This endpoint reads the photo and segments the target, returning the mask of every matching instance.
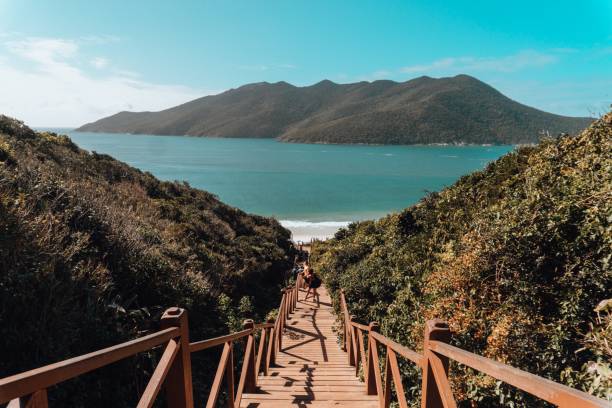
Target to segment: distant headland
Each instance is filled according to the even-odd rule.
[[[340,84],[325,80],[310,86],[298,87],[285,82],[248,84],[216,95],[206,96],[175,107],[157,112],[122,112],[79,127],[78,131],[167,135],[264,138],[276,138],[282,141],[311,143],[364,144],[506,144],[535,143],[544,136],[562,133],[577,133],[594,120],[587,117],[567,117],[549,113],[518,103],[476,78],[465,75],[437,79],[424,76],[400,83],[388,80]]]

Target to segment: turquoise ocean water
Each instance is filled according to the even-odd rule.
[[[429,191],[438,190],[453,183],[462,175],[483,167],[490,161],[511,150],[513,146],[361,146],[297,144],[281,143],[271,139],[238,139],[91,133],[76,132],[66,129],[51,129],[59,133],[67,133],[81,148],[107,154],[165,180],[187,180],[191,186],[207,190],[219,196],[221,200],[249,212],[276,217],[286,225],[297,227],[315,223],[329,227],[360,219],[375,218],[415,203]]]

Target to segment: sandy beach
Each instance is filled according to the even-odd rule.
[[[321,240],[330,238],[341,228],[348,226],[351,222],[347,221],[330,221],[316,222],[289,220],[280,220],[281,224],[292,232],[292,237],[294,241],[309,241],[312,239],[321,239]]]

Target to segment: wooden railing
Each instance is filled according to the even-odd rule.
[[[194,404],[190,354],[223,345],[220,359],[207,402],[207,408],[213,408],[218,402],[224,378],[227,389],[226,397],[227,407],[239,407],[243,393],[255,392],[260,371],[267,374],[282,346],[282,334],[290,314],[294,311],[303,281],[299,274],[294,285],[283,289],[277,318],[261,324],[246,319],[242,331],[211,339],[190,343],[187,312],[178,308],[169,308],[161,318],[161,330],[146,336],[111,347],[5,378],[0,380],[0,404],[8,403],[10,408],[26,406],[33,408],[48,407],[47,388],[142,352],[163,346],[164,351],[138,403],[137,407],[152,407],[163,386],[168,406],[172,408],[192,408]],[[355,367],[356,376],[362,368],[365,379],[365,392],[369,395],[377,395],[380,408],[390,407],[393,386],[399,407],[408,407],[397,357],[409,360],[422,370],[422,397],[421,404],[422,408],[457,407],[448,378],[449,359],[484,373],[544,400],[564,408],[585,407],[610,407],[609,403],[585,393],[450,345],[451,335],[447,325],[442,320],[429,320],[425,326],[423,351],[419,353],[401,345],[380,334],[378,323],[372,322],[368,325],[359,324],[349,313],[344,294],[341,290],[340,297],[343,327],[343,347],[347,352],[349,364]],[[234,343],[246,339],[240,378],[236,389],[234,379]],[[380,348],[385,350],[384,375],[381,371]]]
[[[425,325],[423,351],[419,353],[401,345],[380,334],[378,323],[372,322],[368,325],[359,324],[349,313],[344,293],[341,289],[340,296],[341,320],[343,324],[343,349],[347,352],[349,364],[355,367],[355,372],[358,376],[361,367],[365,378],[365,389],[368,395],[377,395],[380,408],[389,408],[392,396],[392,384],[395,389],[395,396],[400,407],[404,408],[408,407],[398,362],[398,356],[410,361],[422,370],[421,408],[456,408],[456,404],[448,377],[450,359],[502,381],[539,398],[563,408],[594,407],[611,407],[610,403],[588,394],[484,357],[475,354],[450,345],[451,334],[447,324],[439,319],[427,321]],[[385,350],[384,379],[381,370],[379,350],[383,346]]]
[[[146,336],[87,354],[11,376],[0,380],[0,405],[8,403],[9,408],[25,407],[32,408],[48,408],[47,388],[142,352],[148,351],[160,346],[164,346],[164,351],[138,403],[137,408],[151,408],[163,386],[169,408],[193,408],[194,403],[190,354],[214,347],[223,345],[220,361],[218,365],[206,406],[210,408],[215,406],[221,393],[221,387],[224,378],[227,388],[227,407],[239,407],[243,392],[254,392],[257,385],[257,378],[260,372],[267,374],[270,366],[274,364],[276,355],[282,348],[282,336],[289,314],[296,308],[298,289],[297,283],[301,283],[301,275],[295,285],[282,290],[282,295],[277,319],[256,325],[251,319],[244,322],[242,331],[211,339],[190,343],[187,313],[184,309],[172,308],[166,310],[161,319],[161,330]],[[246,343],[240,378],[236,390],[234,386],[234,343],[245,339]],[[255,335],[258,330],[260,334],[258,343]]]

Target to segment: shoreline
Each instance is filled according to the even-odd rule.
[[[482,147],[505,146],[531,145],[535,142],[528,143],[510,144],[486,143],[450,142],[416,143],[401,144],[391,143],[369,143],[359,142],[347,143],[316,141],[310,141],[310,142],[294,140],[285,140],[280,137],[257,137],[235,136],[201,135],[177,134],[144,133],[138,132],[124,132],[112,131],[90,130],[79,130],[80,128],[67,128],[60,127],[56,128],[48,127],[36,127],[33,129],[62,129],[68,132],[73,132],[99,134],[125,134],[131,136],[153,136],[176,137],[198,138],[217,139],[254,139],[273,140],[280,143],[289,144],[319,145],[326,146],[358,146],[377,147],[400,146],[411,147],[409,146],[420,147]]]
[[[350,223],[358,221],[326,221],[316,222],[297,220],[279,220],[279,223],[285,228],[291,231],[292,235],[291,239],[295,242],[300,241],[309,242],[313,239],[322,240],[328,239],[333,237],[337,231],[348,226]]]

